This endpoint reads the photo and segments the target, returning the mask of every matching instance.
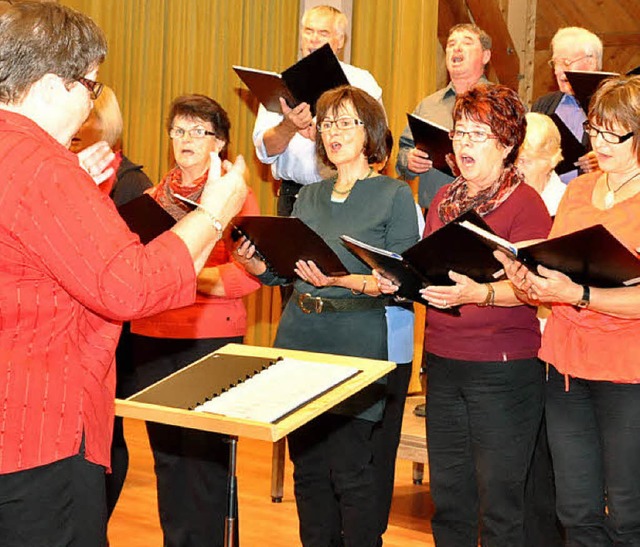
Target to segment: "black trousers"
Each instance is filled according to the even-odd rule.
[[[479,362],[459,361],[427,354],[427,437],[431,493],[436,508],[431,524],[437,547],[477,547],[479,529],[483,547],[522,547],[524,543],[524,513],[525,485],[543,412],[544,368],[536,358],[499,362]]]
[[[23,471],[0,475],[0,546],[5,547],[104,547],[106,543],[105,469],[86,460],[82,453],[47,465]]]
[[[547,434],[546,420],[544,415],[536,441],[530,469],[525,488],[525,514],[524,518],[525,540],[525,547],[561,547],[564,543],[562,526],[556,514],[556,503],[555,486],[552,463]]]
[[[411,363],[398,365],[387,377],[385,407],[382,420],[374,426],[373,434],[375,474],[378,485],[378,514],[379,536],[378,545],[383,545],[382,536],[387,528],[392,500],[394,485],[396,456],[400,438],[404,408],[411,374]]]
[[[553,460],[557,491],[557,511],[566,531],[566,546],[571,547],[638,547],[640,543],[640,385],[570,378],[567,391],[564,377],[551,365],[546,386],[546,411],[549,443]]]
[[[280,186],[278,193],[277,210],[277,215],[279,216],[286,217],[291,216],[295,202],[298,196],[298,194],[303,185],[297,183],[289,180],[282,180]]]
[[[111,450],[111,473],[105,475],[108,518],[111,517],[121,493],[128,470],[129,460],[129,455],[124,433],[122,418],[116,416],[114,420],[114,426]],[[116,351],[116,398],[126,398],[136,393],[136,384],[133,365],[131,342],[130,323],[125,321]]]
[[[224,545],[224,520],[227,504],[228,459],[229,455],[228,446],[223,435],[167,425],[147,422],[147,431],[154,458],[157,483],[159,514],[164,537],[164,547],[215,547]],[[229,343],[242,343],[242,337],[191,340],[183,339],[162,339],[133,335],[132,344],[139,390]]]
[[[290,458],[294,464],[294,488],[300,525],[300,538],[304,547],[376,547],[379,530],[376,475],[373,460],[373,445],[372,432],[374,423],[355,418],[325,413],[288,436]]]

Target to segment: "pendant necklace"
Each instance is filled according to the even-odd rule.
[[[333,185],[333,193],[342,196],[350,194],[350,193],[355,185],[355,181],[347,190],[342,191],[337,189],[336,188],[335,184],[337,183],[337,178]],[[370,167],[368,174],[360,180],[364,180],[370,178],[373,172],[373,167]]]
[[[608,173],[605,174],[605,183],[607,188],[607,192],[604,198],[604,203],[605,209],[609,209],[613,207],[615,203],[615,194],[624,186],[629,182],[630,182],[640,175],[640,170],[621,184],[614,190],[612,190],[609,184],[608,177]]]

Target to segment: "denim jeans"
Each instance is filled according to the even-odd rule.
[[[546,413],[549,441],[555,474],[558,515],[566,530],[566,545],[571,547],[630,546],[640,546],[640,385],[593,381],[571,378],[569,382],[569,390],[565,391],[564,377],[551,366],[546,391]]]
[[[437,547],[476,547],[480,525],[481,542],[484,547],[521,547],[524,543],[523,523],[525,482],[543,412],[543,367],[536,358],[501,362],[475,362],[459,361],[427,354],[427,442],[429,458],[430,486],[435,508],[431,526]]]

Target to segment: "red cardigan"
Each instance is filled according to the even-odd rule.
[[[188,249],[176,235],[169,231],[144,247],[124,224],[110,199],[99,191],[92,179],[79,167],[78,159],[32,121],[16,113],[0,110],[0,319],[0,473],[9,473],[47,464],[78,453],[83,433],[86,439],[86,459],[108,468],[114,410],[115,365],[114,356],[122,321],[193,303],[196,277]]]
[[[197,293],[195,303],[191,306],[164,311],[158,314],[131,322],[131,333],[158,338],[170,338],[191,339],[233,337],[244,336],[247,328],[246,311],[242,298],[258,289],[262,285],[258,280],[246,272],[244,268],[233,261],[231,254],[231,240],[226,236],[215,245],[204,267],[218,267],[225,290],[226,296],[220,297]],[[250,189],[239,216],[260,215],[259,207],[253,193]],[[158,186],[148,192],[155,197]]]

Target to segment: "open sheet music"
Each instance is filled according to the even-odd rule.
[[[408,124],[410,128],[416,148],[429,154],[429,156],[433,163],[434,168],[448,175],[452,175],[452,171],[446,161],[446,156],[453,153],[452,142],[449,137],[449,130],[441,125],[413,114],[407,113]]]
[[[640,283],[640,260],[637,255],[630,251],[612,234],[602,225],[596,225],[565,235],[532,244],[518,246],[475,225],[473,221],[460,222],[460,225],[474,233],[490,248],[500,250],[517,259],[533,270],[539,265],[564,273],[577,283],[596,287],[609,288],[634,285]]]
[[[292,279],[296,278],[295,268],[297,260],[312,260],[325,275],[336,276],[347,275],[348,271],[333,250],[317,233],[296,217],[250,216],[235,217],[232,222],[233,226],[232,237],[237,240],[244,235],[255,247],[259,255],[265,262],[271,270],[281,277]]]
[[[303,102],[309,103],[313,115],[315,115],[315,105],[318,99],[324,92],[339,86],[350,84],[337,58],[327,43],[326,44],[303,58],[280,74],[270,71],[264,71],[241,66],[232,66],[236,73],[263,105],[266,109],[274,112],[281,113],[279,98],[283,97],[291,108]]]
[[[469,221],[491,233],[491,229],[478,214],[471,209],[440,228],[399,255],[384,249],[379,249],[344,234],[341,238],[346,247],[370,267],[377,270],[399,287],[398,296],[424,304],[425,302],[418,291],[429,285],[453,285],[448,272],[453,271],[464,274],[481,283],[496,281],[504,274],[502,266],[495,258],[486,244],[460,225],[465,220]]]
[[[346,366],[284,358],[230,389],[194,409],[199,412],[208,412],[236,418],[268,423],[273,423],[310,401],[359,373],[359,369]]]

